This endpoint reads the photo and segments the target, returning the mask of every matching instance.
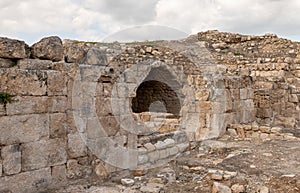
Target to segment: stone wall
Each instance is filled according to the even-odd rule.
[[[109,177],[112,173],[123,170],[155,167],[175,158],[189,147],[189,142],[220,137],[227,131],[242,137],[241,130],[246,131],[243,125],[258,125],[271,128],[278,126],[291,129],[299,129],[299,67],[298,44],[271,36],[254,37],[208,31],[182,40],[119,44],[89,43],[67,40],[62,41],[57,37],[45,38],[30,47],[21,41],[0,37],[0,94],[5,100],[0,105],[0,191],[25,192],[38,192],[82,181],[100,181]]]
[[[289,40],[279,38],[273,34],[267,34],[263,36],[250,36],[226,33],[215,31],[209,31],[207,32],[202,32],[198,34],[198,39],[206,42],[206,45],[218,63],[227,66],[226,74],[229,76],[249,76],[253,82],[252,89],[254,93],[253,100],[256,111],[256,121],[260,124],[271,126],[278,126],[292,128],[299,127],[300,113],[299,103],[300,93],[300,78],[299,74],[300,62],[300,43]]]

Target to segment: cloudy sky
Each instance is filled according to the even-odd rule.
[[[98,41],[120,37],[120,33],[123,39],[125,36],[138,37],[142,34],[144,39],[163,38],[167,36],[174,38],[182,36],[184,34],[191,34],[212,29],[247,34],[255,34],[259,35],[267,33],[275,33],[282,37],[300,41],[300,23],[299,19],[300,4],[300,0],[0,0],[0,36],[4,36],[23,40],[31,44],[46,36],[57,35],[64,39],[75,39],[89,41]],[[160,26],[154,29],[149,26]],[[129,28],[138,30],[124,30]],[[140,26],[148,26],[144,28]]]

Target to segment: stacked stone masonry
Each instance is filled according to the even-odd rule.
[[[11,97],[10,102],[1,102],[0,107],[0,192],[39,192],[54,189],[64,185],[76,183],[81,180],[97,181],[109,178],[112,173],[125,169],[134,169],[159,165],[173,159],[189,147],[189,142],[220,137],[227,132],[231,137],[241,139],[257,137],[264,139],[272,138],[277,139],[294,140],[292,132],[298,134],[300,114],[299,100],[300,96],[300,44],[292,41],[278,38],[274,35],[250,36],[209,31],[177,41],[162,41],[121,44],[89,43],[67,40],[62,41],[57,37],[44,38],[39,42],[30,47],[25,42],[6,38],[0,38],[0,97]],[[124,154],[128,151],[132,153],[129,157]],[[291,132],[280,132],[285,129]]]

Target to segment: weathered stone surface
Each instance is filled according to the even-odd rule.
[[[87,147],[80,135],[77,133],[75,134],[68,134],[68,154],[70,158],[75,158],[85,156],[87,153]]]
[[[1,154],[3,161],[3,168],[4,174],[9,175],[16,174],[20,172],[21,172],[21,150],[19,145],[10,145],[8,146],[4,146],[1,150]]]
[[[146,193],[158,193],[162,190],[164,186],[163,184],[155,183],[147,183],[146,185],[141,187],[140,190],[141,192]]]
[[[48,104],[49,105],[48,110],[50,112],[55,113],[59,112],[64,113],[67,109],[67,97],[65,96],[52,96],[54,97],[49,97]]]
[[[66,165],[64,164],[65,165],[53,166],[51,169],[51,174],[53,181],[52,180],[52,185],[54,188],[58,188],[57,187],[65,185],[67,183],[66,170]]]
[[[244,185],[236,184],[235,184],[231,186],[232,192],[235,193],[241,193],[245,192],[245,188]]]
[[[3,58],[10,58],[14,59],[27,58],[29,55],[29,48],[27,44],[23,41],[16,40],[3,37],[0,37],[0,57]]]
[[[13,61],[10,59],[8,59],[0,58],[0,68],[9,68],[15,66],[17,63]]]
[[[31,114],[35,113],[38,114],[43,113],[47,113],[48,111],[48,104],[49,98],[45,96],[38,97],[34,96],[16,96],[18,97],[14,97],[14,102],[10,103],[6,105],[7,113],[9,115],[20,115]]]
[[[2,167],[3,169],[2,161],[0,161],[0,178],[2,175],[2,169],[3,171]]]
[[[215,182],[214,181],[212,189],[212,193],[230,193],[232,192],[230,188],[227,186],[221,183]]]
[[[58,95],[66,95],[67,93],[67,77],[66,73],[64,73],[57,71],[48,71],[47,74],[48,79],[47,80],[48,89],[47,92],[49,96]]]
[[[17,64],[20,69],[35,70],[48,70],[52,68],[53,68],[54,65],[52,61],[47,60],[31,59],[25,58],[27,59],[18,60]]]
[[[16,192],[20,193],[35,192],[39,192],[47,190],[47,188],[51,182],[52,181],[51,174],[51,169],[49,168],[44,168],[42,169],[29,172],[26,172],[11,176],[7,176],[2,178],[0,178],[0,192]]]
[[[65,54],[65,58],[66,62],[71,63],[81,63],[79,64],[83,63],[83,59],[84,59],[86,53],[84,49],[83,49],[79,46],[73,45],[72,45],[65,47],[65,51],[64,49]]]
[[[7,114],[6,113],[6,107],[5,109],[3,104],[0,104],[0,116]]]
[[[72,160],[68,160],[67,165],[67,177],[71,179],[85,178],[89,176],[92,172],[92,168],[91,165],[87,165],[83,163],[78,163],[80,162],[74,159],[70,159]]]
[[[45,114],[32,114],[32,115],[10,116],[6,116],[0,117],[0,144],[8,145],[12,144],[32,142],[32,141],[36,141],[44,137],[48,137],[49,135],[48,116]]]
[[[93,49],[89,49],[84,59],[83,63],[86,64],[96,65],[105,66],[107,63],[107,57],[106,59],[105,51],[95,48],[91,48]]]
[[[94,170],[99,180],[103,180],[108,178],[110,176],[110,172],[107,167],[105,167],[103,163],[101,163],[103,162],[99,160],[95,160],[95,164],[93,165],[95,165]]]
[[[64,113],[56,113],[54,114],[50,114],[49,126],[50,132],[50,137],[53,138],[65,137],[67,133],[67,121],[66,114]]]
[[[25,70],[9,68],[7,69],[1,69],[0,67],[0,92],[4,92],[8,93],[12,95],[46,95],[47,86],[46,85],[46,73],[44,72],[40,72],[33,70]]]
[[[62,42],[60,38],[56,36],[50,36],[52,37],[47,37],[42,39],[38,42],[33,45],[32,44],[31,50],[32,54],[31,52],[33,58],[45,59],[55,61],[61,61],[63,58],[63,47]]]
[[[67,159],[66,146],[66,142],[65,140],[61,138],[56,138],[58,139],[42,140],[35,142],[27,143],[23,145],[22,146],[22,171],[25,171],[37,169],[45,167],[50,166],[60,165],[66,163]]]

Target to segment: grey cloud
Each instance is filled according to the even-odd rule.
[[[188,34],[182,31],[170,27],[154,25],[147,25],[145,26],[138,26],[131,28],[126,29],[110,35],[103,39],[104,42],[112,42],[116,41],[123,42],[142,41],[151,40],[171,40],[184,38],[188,36]]]
[[[95,0],[87,0],[84,2],[84,6],[89,9],[103,13],[104,13],[110,16],[116,22],[129,24],[127,25],[134,25],[143,24],[147,22],[152,21],[155,17],[156,14],[155,9],[158,0],[120,0],[103,0],[99,1]]]

